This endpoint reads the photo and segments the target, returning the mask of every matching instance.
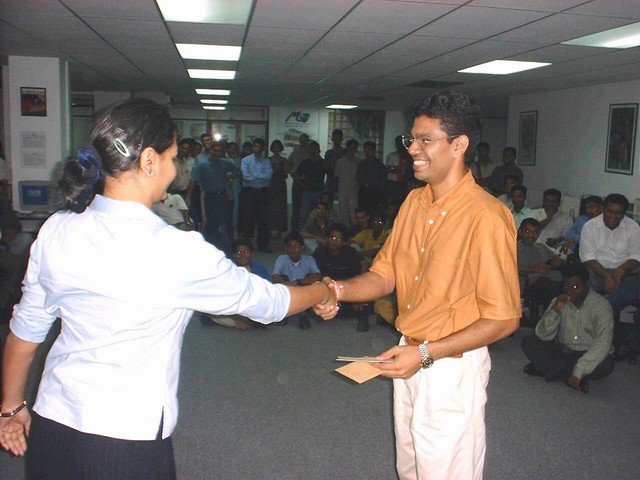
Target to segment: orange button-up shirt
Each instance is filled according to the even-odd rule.
[[[398,301],[398,315],[395,327],[403,334],[418,340],[436,341],[463,329],[481,318],[495,320],[507,320],[521,317],[521,308],[516,256],[516,232],[513,218],[509,210],[500,202],[476,185],[469,171],[458,184],[437,201],[433,200],[433,193],[429,185],[411,192],[399,211],[390,236],[374,260],[371,271],[395,282]]]

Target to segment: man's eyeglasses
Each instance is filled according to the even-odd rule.
[[[418,138],[412,137],[406,134],[401,136],[402,143],[407,150],[410,148],[414,141],[418,141],[418,145],[422,147],[436,142],[440,140],[454,138],[460,135],[452,135],[444,137],[433,139],[429,139],[425,137],[420,137]]]
[[[342,242],[344,240],[343,237],[339,236],[331,236],[328,238],[335,241]]]
[[[247,254],[252,253],[248,250],[246,249],[244,250],[237,250],[233,253],[237,255],[243,254]]]

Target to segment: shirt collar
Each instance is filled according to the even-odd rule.
[[[95,212],[110,215],[114,215],[123,218],[135,219],[149,221],[160,225],[165,223],[162,219],[155,214],[147,207],[139,203],[131,201],[116,200],[99,195],[96,195],[88,208]]]
[[[467,172],[457,184],[436,201],[434,201],[434,197],[432,189],[429,184],[423,188],[419,198],[423,207],[427,209],[432,205],[437,205],[444,209],[449,209],[459,197],[459,193],[476,184],[470,171],[468,170]]]

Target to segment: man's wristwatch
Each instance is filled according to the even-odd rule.
[[[433,365],[434,361],[429,352],[427,348],[426,344],[421,344],[418,346],[421,356],[421,368],[425,369],[429,368]]]

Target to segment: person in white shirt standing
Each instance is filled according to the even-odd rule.
[[[274,285],[237,266],[197,232],[183,232],[168,225],[151,211],[152,204],[163,198],[177,171],[173,160],[177,150],[174,124],[166,109],[147,99],[129,99],[108,108],[96,118],[89,146],[80,149],[66,164],[60,187],[65,194],[65,209],[46,220],[32,248],[20,304],[15,307],[3,361],[2,406],[0,410],[0,446],[16,455],[24,455],[29,437],[27,468],[32,479],[176,479],[171,435],[177,421],[177,390],[182,336],[194,311],[226,315],[239,313],[262,323],[270,323],[318,304],[335,301],[336,294],[323,283],[297,288]],[[38,344],[43,341],[56,318],[61,317],[62,330],[49,352],[36,400],[30,413],[24,394],[27,377]]]

